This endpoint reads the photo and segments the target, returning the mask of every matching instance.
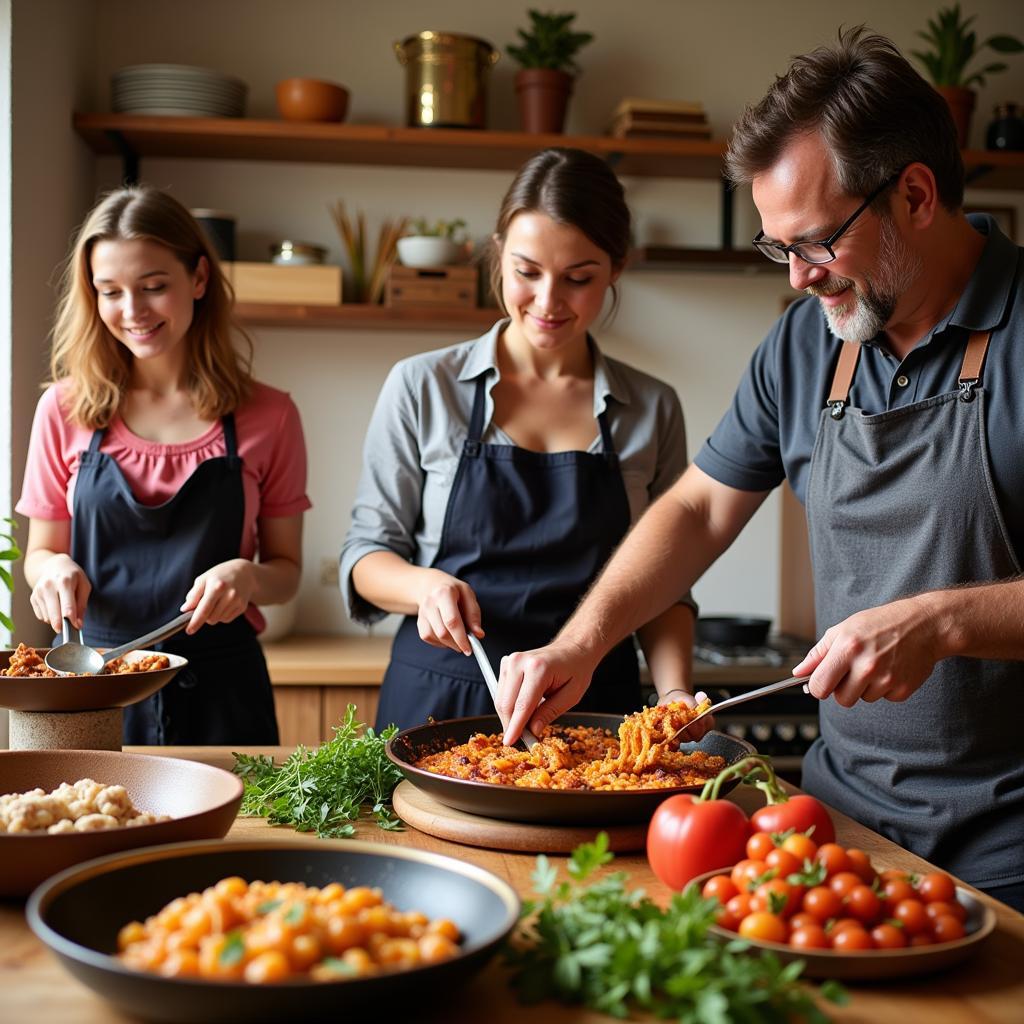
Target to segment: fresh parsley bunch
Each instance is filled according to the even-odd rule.
[[[828,1021],[808,989],[798,982],[803,962],[784,965],[771,952],[754,953],[743,939],[722,943],[708,932],[718,901],[703,899],[696,887],[674,894],[668,907],[662,910],[639,889],[625,890],[626,873],[612,873],[586,886],[581,885],[595,870],[611,861],[607,833],[600,833],[594,842],[580,845],[567,863],[571,881],[557,882],[557,870],[540,854],[533,876],[534,888],[543,900],[524,904],[524,925],[504,955],[514,972],[512,983],[524,1003],[550,998],[581,1004],[624,1020],[633,1008],[692,1024],[781,1024],[797,1019],[815,1024]],[[839,1004],[846,1000],[846,993],[836,982],[821,986],[821,996]]]
[[[349,703],[344,721],[335,728],[335,737],[313,750],[300,746],[278,767],[269,756],[249,756],[236,753],[233,771],[245,781],[245,790],[241,810],[242,816],[265,816],[271,824],[289,825],[300,831],[313,831],[321,838],[344,838],[354,834],[354,824],[365,807],[370,807],[380,828],[391,830],[401,829],[401,823],[391,809],[391,794],[403,775],[385,756],[385,743],[398,731],[396,726],[389,726],[378,735],[369,727],[364,728],[355,720],[356,706]]]

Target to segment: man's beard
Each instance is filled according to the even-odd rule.
[[[835,307],[821,307],[828,326],[834,335],[846,341],[855,342],[869,341],[882,331],[893,315],[898,301],[917,279],[922,269],[922,260],[903,240],[891,219],[884,215],[881,220],[878,259],[875,275],[865,274],[866,285],[863,291],[849,279],[829,277],[825,283],[808,287],[805,291],[814,296],[834,294],[849,286],[850,292],[845,304]]]

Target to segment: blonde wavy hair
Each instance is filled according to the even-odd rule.
[[[217,258],[198,223],[178,201],[155,187],[139,185],[121,188],[105,195],[83,223],[62,271],[58,307],[52,337],[49,384],[61,383],[64,412],[72,421],[91,429],[106,427],[118,411],[130,379],[133,356],[127,348],[114,338],[99,316],[96,290],[92,282],[91,256],[96,243],[103,241],[147,240],[168,248],[191,275],[205,256],[210,274],[203,298],[196,300],[188,337],[190,372],[188,387],[195,410],[202,418],[213,420],[237,409],[251,393],[252,342],[233,318],[234,295]],[[240,339],[245,351],[237,349],[235,339]]]

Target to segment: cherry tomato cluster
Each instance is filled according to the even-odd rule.
[[[966,910],[957,900],[955,884],[943,871],[917,876],[898,870],[876,871],[867,853],[830,842],[818,846],[807,834],[755,832],[746,842],[746,856],[727,873],[714,874],[702,887],[703,897],[718,899],[717,924],[748,939],[786,944],[799,949],[848,952],[930,945],[964,938]]]

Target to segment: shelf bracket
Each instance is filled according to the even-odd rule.
[[[139,180],[139,154],[126,139],[121,131],[110,130],[106,133],[121,156],[123,171],[123,185],[136,185]]]
[[[734,193],[731,184],[727,178],[723,177],[721,181],[720,230],[720,246],[722,250],[731,250],[733,246]]]
[[[965,174],[965,185],[969,185],[988,174],[995,169],[993,164],[978,164],[968,169]]]

